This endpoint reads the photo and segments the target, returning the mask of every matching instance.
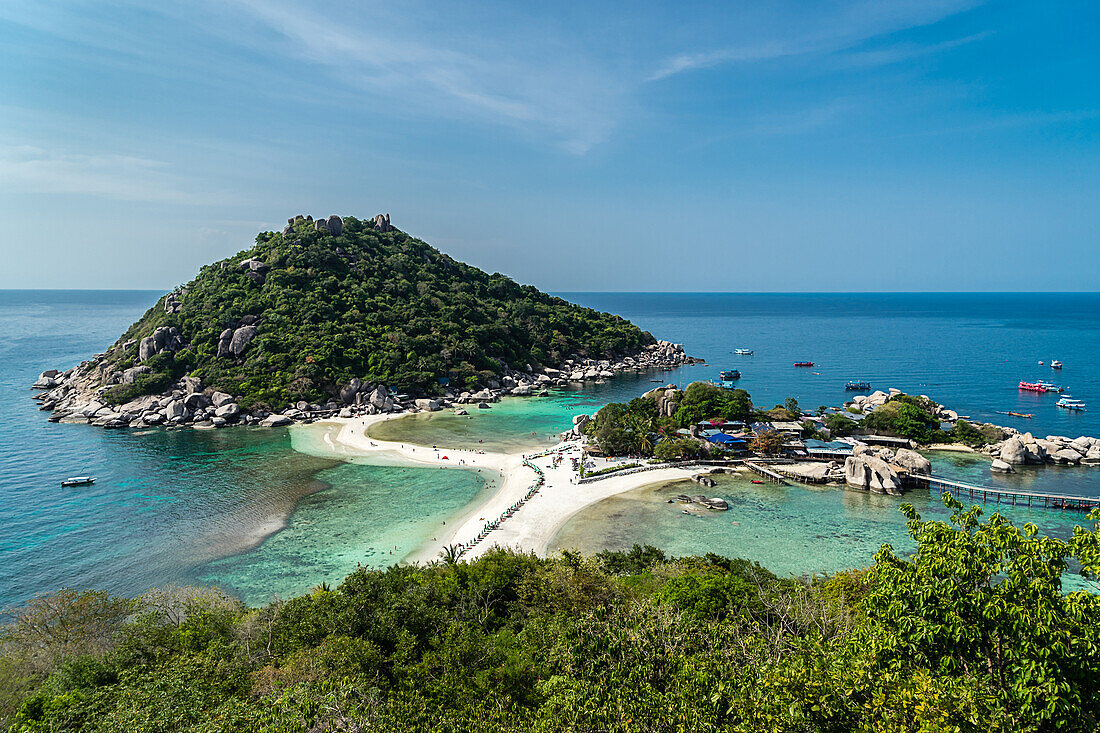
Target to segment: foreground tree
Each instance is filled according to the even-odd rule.
[[[893,673],[920,670],[967,679],[991,690],[998,704],[1020,729],[1053,730],[1097,730],[1100,718],[1100,597],[1083,590],[1065,593],[1061,581],[1072,560],[1079,562],[1083,578],[1098,577],[1097,532],[1078,528],[1069,541],[1040,536],[1032,523],[1019,528],[997,513],[982,524],[978,506],[967,509],[947,493],[943,502],[953,511],[950,522],[922,520],[910,503],[903,505],[910,535],[918,542],[918,550],[910,559],[899,558],[888,544],[877,555],[865,608],[874,626],[866,641],[878,664]],[[1100,520],[1100,510],[1089,516],[1092,521]]]

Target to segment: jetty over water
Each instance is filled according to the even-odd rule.
[[[1100,498],[1027,492],[972,485],[935,476],[908,475],[908,481],[917,487],[949,491],[958,499],[964,494],[969,498],[980,498],[983,503],[993,501],[1015,505],[1087,512],[1100,507]]]
[[[785,484],[784,477],[775,471],[760,463],[753,461],[745,460],[742,464],[753,472],[777,484]]]

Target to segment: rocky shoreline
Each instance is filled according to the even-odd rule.
[[[1015,470],[1014,466],[1051,464],[1074,465],[1100,465],[1100,439],[1088,436],[1069,437],[1065,436],[1049,435],[1044,438],[1035,437],[1029,432],[1021,432],[1015,428],[986,423],[971,422],[972,426],[989,440],[975,452],[991,459],[991,472],[1009,473]],[[905,393],[892,387],[888,392],[877,391],[870,395],[858,395],[849,403],[864,413],[869,413],[887,403],[891,398]],[[956,423],[963,419],[959,413],[933,401],[924,394],[920,399],[927,400],[933,411],[934,416],[946,423]],[[937,444],[930,444],[927,448],[935,449]]]
[[[703,362],[687,355],[681,345],[661,340],[632,355],[615,360],[592,360],[575,355],[556,367],[514,369],[501,361],[501,377],[475,392],[444,389],[441,395],[432,397],[413,397],[395,392],[386,386],[354,378],[323,404],[298,401],[279,412],[241,408],[235,396],[204,386],[200,378],[186,375],[160,394],[141,396],[123,404],[111,404],[103,397],[113,385],[131,383],[136,375],[111,370],[106,352],[70,369],[44,371],[32,386],[41,411],[51,411],[50,422],[89,424],[106,428],[134,428],[154,426],[212,428],[234,425],[280,426],[337,416],[346,418],[387,413],[434,411],[450,408],[464,414],[466,404],[484,409],[504,396],[544,396],[550,387],[565,387],[572,383],[602,381],[623,373],[641,373]],[[143,340],[141,347],[155,353],[159,344],[179,337],[166,328]],[[233,333],[226,348],[232,350]]]

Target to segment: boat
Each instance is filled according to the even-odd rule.
[[[1052,369],[1059,370],[1063,368],[1063,363],[1058,360],[1052,360],[1050,365]]]
[[[1064,392],[1064,388],[1053,383],[1048,382],[1040,380],[1035,383],[1045,388],[1049,392]]]
[[[999,414],[1001,414],[1023,418],[1033,418],[1033,414],[1029,413],[1022,413],[1014,411],[999,411]]]
[[[1070,410],[1079,411],[1086,411],[1086,405],[1083,401],[1067,396],[1063,397],[1056,403],[1058,407]]]
[[[764,482],[765,481],[753,479],[755,480],[751,480],[751,483],[754,484],[764,484]]]
[[[858,381],[847,381],[845,388],[847,390],[868,390],[872,388],[869,382],[864,380]]]
[[[742,374],[739,370],[722,370],[719,376],[722,381],[733,381],[741,378]]]
[[[80,476],[78,477],[71,477],[62,481],[61,484],[64,487],[86,485],[94,483],[96,477],[90,476]]]
[[[1045,386],[1039,383],[1035,383],[1020,381],[1018,387],[1019,390],[1043,393],[1047,392],[1048,390]]]
[[[743,348],[739,348],[734,350],[733,354],[744,355],[753,355],[753,350]]]
[[[796,367],[810,367],[814,366],[814,363],[809,361],[805,361],[801,362],[795,362],[794,365]]]

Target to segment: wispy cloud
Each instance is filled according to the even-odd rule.
[[[457,34],[462,42],[424,31],[410,32],[363,11],[340,19],[301,5],[290,5],[274,0],[237,0],[236,6],[287,41],[286,51],[294,58],[326,67],[334,78],[352,88],[370,92],[386,103],[404,104],[442,116],[486,120],[516,128],[536,137],[548,138],[570,152],[582,154],[606,137],[615,124],[614,109],[630,87],[620,78],[615,78],[602,64],[575,48],[551,65],[539,60],[558,39],[522,37],[503,43],[486,36]]]
[[[992,35],[992,31],[984,31],[963,37],[930,44],[900,43],[880,48],[853,50],[839,55],[836,61],[838,66],[858,68],[882,66],[901,63],[922,57],[932,56],[986,39]]]
[[[225,199],[188,190],[183,179],[172,173],[170,166],[165,162],[117,154],[91,154],[49,150],[31,145],[0,145],[0,189],[12,193],[56,194],[79,194],[111,199],[142,202],[167,202],[179,204],[206,204]]]
[[[663,59],[649,76],[647,81],[658,81],[689,71],[716,67],[724,64],[761,62],[789,57],[810,56],[847,50],[874,38],[933,23],[979,4],[980,0],[928,0],[924,2],[907,2],[903,0],[865,0],[844,5],[822,3],[823,13],[815,15],[803,8],[797,9],[797,16],[776,16],[765,30],[773,33],[777,38],[769,41],[752,40],[708,50],[678,53]],[[950,48],[981,37],[977,35],[954,43],[895,49],[893,57],[887,49],[879,53],[877,64],[903,59],[903,54],[932,53]],[[873,53],[863,57],[868,65],[876,62]]]

